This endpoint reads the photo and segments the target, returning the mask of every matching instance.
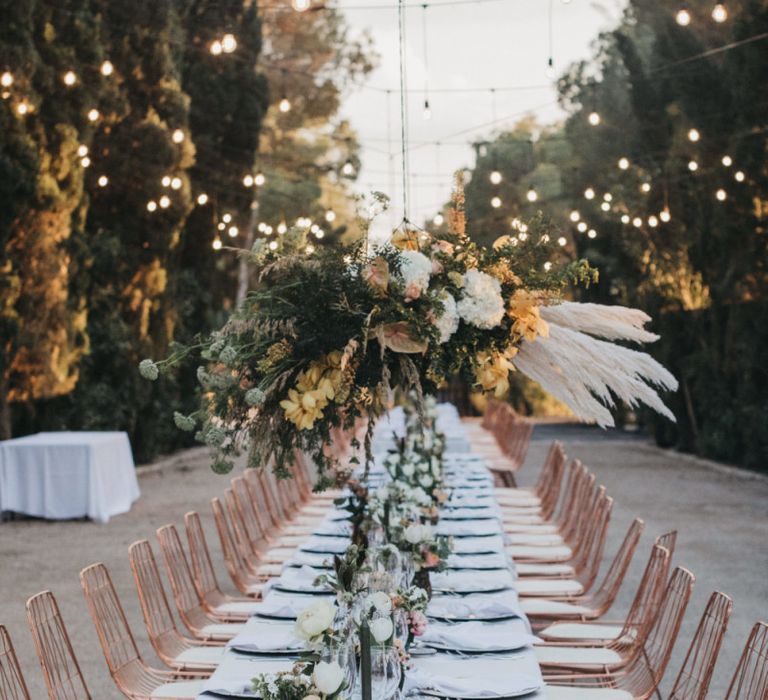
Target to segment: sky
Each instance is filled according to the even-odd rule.
[[[555,88],[547,69],[550,46],[555,72],[561,72],[572,62],[591,57],[591,44],[600,32],[617,24],[624,4],[623,0],[468,0],[467,4],[421,6],[416,0],[406,0],[412,6],[405,10],[405,42],[409,156],[408,219],[419,225],[436,214],[449,197],[454,170],[474,165],[474,152],[470,144],[510,127],[525,114],[535,114],[542,123],[553,123],[564,116],[558,106]],[[380,61],[363,86],[345,98],[341,116],[348,118],[360,137],[362,164],[356,186],[359,192],[382,191],[392,197],[391,209],[374,223],[372,238],[385,238],[404,216],[400,138],[399,46],[397,0],[340,0],[338,6],[343,9],[352,30],[370,32]],[[431,119],[424,120],[425,87],[428,93]],[[549,25],[550,2],[552,14],[551,43]]]

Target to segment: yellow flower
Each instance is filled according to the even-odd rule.
[[[511,348],[505,353],[495,353],[491,354],[483,352],[479,353],[476,358],[475,375],[477,383],[481,386],[484,391],[493,391],[495,396],[500,398],[506,394],[509,389],[508,373],[515,369],[509,360],[517,352],[517,348]]]
[[[508,314],[511,318],[515,319],[512,328],[512,332],[530,341],[534,341],[537,336],[548,337],[549,333],[548,324],[540,316],[540,310],[539,299],[534,295],[524,290],[517,290],[511,299]]]
[[[280,402],[280,406],[284,409],[286,418],[300,429],[310,429],[314,426],[315,421],[322,417],[322,410],[327,405],[327,401],[324,396],[318,392],[310,391],[302,393],[294,389],[289,389],[288,394],[288,398]]]
[[[297,379],[296,387],[299,391],[308,392],[317,388],[323,374],[324,366],[319,362],[312,362],[307,369],[300,373]]]

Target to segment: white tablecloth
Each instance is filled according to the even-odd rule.
[[[10,511],[50,519],[66,519],[84,517],[100,522],[107,522],[112,516],[127,512],[140,495],[129,439],[125,432],[46,432],[0,442],[0,511]]]

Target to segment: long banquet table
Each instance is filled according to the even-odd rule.
[[[514,565],[506,553],[501,514],[493,495],[493,480],[482,459],[472,453],[458,414],[452,405],[439,406],[438,429],[450,437],[445,455],[446,482],[453,491],[450,510],[443,511],[436,532],[454,537],[454,549],[446,571],[431,576],[434,594],[427,610],[430,624],[418,644],[437,650],[433,656],[414,656],[407,674],[402,697],[455,699],[504,698],[544,699],[544,682],[532,646],[534,639],[527,619],[517,602]],[[348,543],[348,524],[344,520],[345,512],[330,509],[326,517],[285,566],[280,577],[272,580],[256,614],[227,646],[222,662],[205,685],[199,699],[257,697],[248,690],[253,676],[290,669],[295,659],[270,655],[273,648],[301,648],[292,637],[293,620],[300,611],[318,600],[323,591],[313,588],[313,580],[329,563],[330,555],[344,551]],[[380,458],[392,444],[393,434],[403,434],[403,416],[397,409],[378,424],[374,441],[378,458],[370,473],[372,483],[384,476]]]

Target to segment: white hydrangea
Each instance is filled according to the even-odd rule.
[[[400,253],[401,260],[400,275],[407,291],[417,289],[420,294],[427,290],[432,272],[432,261],[425,255],[417,251],[405,250]]]
[[[436,319],[435,324],[440,333],[440,343],[446,343],[458,328],[460,319],[456,301],[452,295],[446,291],[441,295],[440,300],[443,304],[444,310],[442,314]]]
[[[500,324],[505,312],[504,300],[501,295],[501,286],[498,280],[476,269],[469,269],[463,277],[464,283],[462,298],[457,305],[459,316],[467,323],[482,329],[491,329]]]

